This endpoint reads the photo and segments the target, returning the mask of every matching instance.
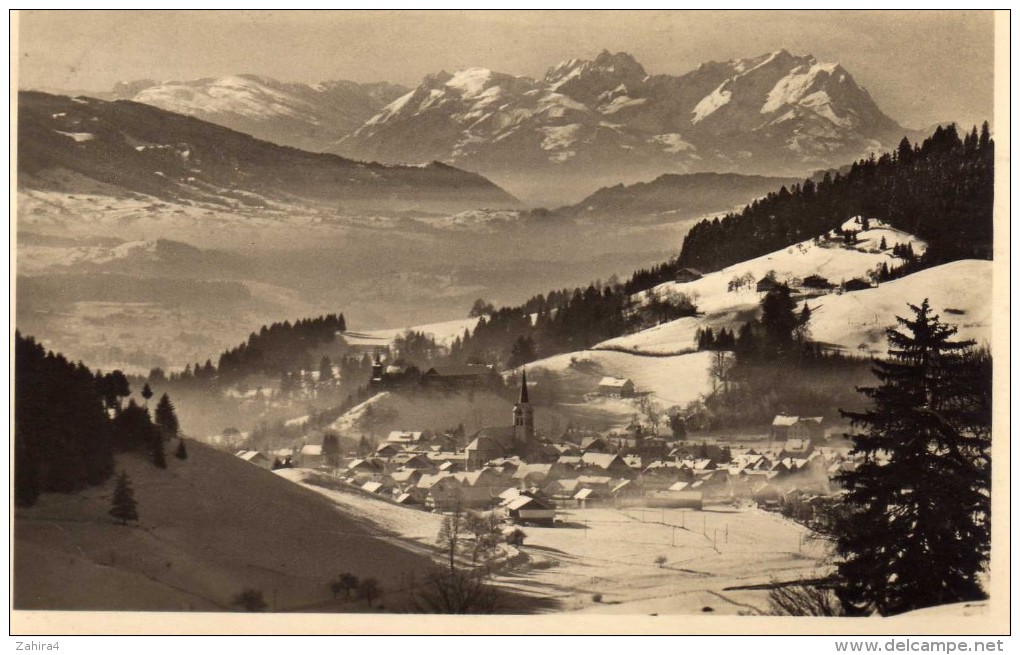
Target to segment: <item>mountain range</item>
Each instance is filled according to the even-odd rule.
[[[397,166],[353,161],[333,154],[307,152],[274,144],[198,119],[137,102],[64,97],[35,92],[20,92],[18,112],[18,172],[20,188],[79,192],[84,181],[102,185],[114,194],[139,193],[167,200],[208,203],[252,209],[299,203],[343,209],[458,211],[480,207],[514,207],[518,200],[481,176],[437,162],[416,166]]]
[[[170,83],[143,81],[119,85],[112,95],[192,115],[277,143],[395,165],[439,161],[482,174],[521,197],[534,201],[571,202],[601,186],[650,179],[661,174],[709,171],[799,176],[893,146],[907,131],[882,112],[870,95],[843,66],[781,50],[751,58],[705,63],[684,75],[650,75],[630,54],[604,51],[593,59],[572,59],[553,66],[540,80],[479,68],[431,74],[410,91],[396,85],[331,82],[314,85],[290,84],[250,75]]]

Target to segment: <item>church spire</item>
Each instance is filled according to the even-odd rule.
[[[526,374],[526,370],[522,367],[522,381],[520,393],[519,400],[518,404],[525,404],[529,403],[528,394]]]

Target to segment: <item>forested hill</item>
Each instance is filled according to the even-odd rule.
[[[772,252],[835,229],[853,215],[872,216],[926,240],[930,246],[925,256],[928,265],[969,258],[992,259],[994,145],[985,122],[979,135],[976,127],[961,139],[954,125],[939,127],[921,145],[912,144],[904,137],[896,151],[855,162],[847,174],[826,175],[818,184],[808,180],[787,190],[786,186],[749,205],[741,212],[697,223],[685,237],[678,266],[714,270]]]
[[[72,363],[61,354],[46,351],[41,344],[16,332],[15,338],[14,447],[15,469],[14,499],[18,506],[31,506],[42,492],[73,493],[104,482],[114,471],[114,453],[134,451],[147,454],[157,468],[166,469],[165,443],[179,436],[179,425],[171,400],[164,394],[156,408],[154,422],[147,408],[136,404],[133,399],[123,403],[132,394],[127,379],[120,371],[94,373],[82,364]],[[187,453],[179,441],[177,456],[183,459]],[[141,393],[147,403],[151,393],[147,384]]]

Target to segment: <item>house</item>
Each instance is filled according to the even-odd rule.
[[[272,467],[272,461],[258,450],[242,450],[235,453],[235,456],[245,461],[258,466],[262,468],[269,469]]]
[[[302,446],[296,455],[294,465],[300,468],[318,468],[325,465],[325,459],[322,452],[322,444],[307,444]]]
[[[770,435],[772,440],[779,441],[785,441],[789,439],[805,439],[811,441],[817,441],[824,438],[824,431],[822,427],[823,417],[803,417],[780,414],[775,417],[773,421]]]
[[[394,499],[397,504],[404,505],[416,505],[420,504],[417,498],[413,494],[409,493],[401,493]]]
[[[774,277],[766,276],[756,282],[756,291],[759,293],[766,293],[782,286],[782,283],[778,282]]]
[[[592,436],[583,438],[580,445],[581,452],[607,453],[610,449],[610,445],[604,438],[596,436]]]
[[[871,282],[857,278],[855,278],[845,282],[842,288],[846,291],[858,291],[872,288]]]
[[[424,434],[420,431],[391,431],[387,437],[386,443],[401,445],[415,445],[421,442]]]
[[[390,490],[384,483],[377,481],[367,481],[359,488],[368,493],[383,495],[388,494]]]
[[[685,267],[676,272],[675,281],[678,283],[686,283],[695,281],[702,278],[703,276],[702,272],[693,268]]]
[[[598,391],[600,395],[611,397],[617,397],[626,398],[633,397],[635,393],[635,388],[634,384],[630,379],[611,377],[603,377],[598,384]]]
[[[621,478],[627,478],[632,476],[632,468],[619,456],[614,454],[592,453],[584,453],[581,458],[583,466],[588,468],[597,469],[604,472],[612,477]]]
[[[562,479],[553,481],[545,485],[542,489],[542,493],[550,498],[561,500],[570,499],[582,486],[579,480],[575,479]]]
[[[437,466],[426,457],[421,454],[415,453],[399,453],[390,459],[389,464],[395,469],[401,468],[404,469],[416,469],[426,471],[436,470]]]
[[[552,525],[555,518],[555,509],[547,501],[522,494],[508,503],[505,507],[508,517],[516,523],[546,525]]]
[[[803,278],[801,286],[807,288],[814,289],[827,290],[836,287],[821,275],[813,274]]]
[[[439,366],[428,369],[422,376],[422,382],[428,385],[451,388],[456,387],[479,385],[486,383],[492,379],[495,375],[494,371],[489,367],[481,365],[453,365],[451,366]]]
[[[604,500],[604,492],[590,487],[586,487],[579,490],[573,497],[579,506],[584,506]]]
[[[513,479],[518,481],[518,484],[524,487],[530,487],[544,484],[549,477],[553,468],[552,464],[535,463],[522,465],[513,474]]]
[[[387,458],[393,457],[402,452],[402,448],[399,446],[392,443],[382,443],[376,450],[374,454],[376,457]]]
[[[780,458],[789,458],[793,459],[806,458],[810,455],[813,449],[813,445],[810,439],[798,438],[791,438],[786,441],[780,454]],[[788,464],[788,468],[791,468]]]
[[[401,469],[390,474],[390,479],[398,486],[402,488],[415,487],[423,475],[422,471],[417,469]]]

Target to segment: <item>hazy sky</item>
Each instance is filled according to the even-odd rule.
[[[979,121],[992,115],[994,16],[989,12],[827,12],[585,11],[449,12],[385,11],[371,12],[31,11],[20,14],[20,88],[108,91],[115,81],[146,78],[176,80],[251,72],[288,81],[315,82],[330,79],[397,82],[415,86],[427,73],[476,66],[537,78],[557,62],[574,57],[592,58],[602,49],[631,52],[649,73],[683,74],[704,61],[747,57],[784,48],[796,54],[814,54],[819,60],[841,62],[871,94],[886,113],[908,127],[924,127],[939,120]]]

